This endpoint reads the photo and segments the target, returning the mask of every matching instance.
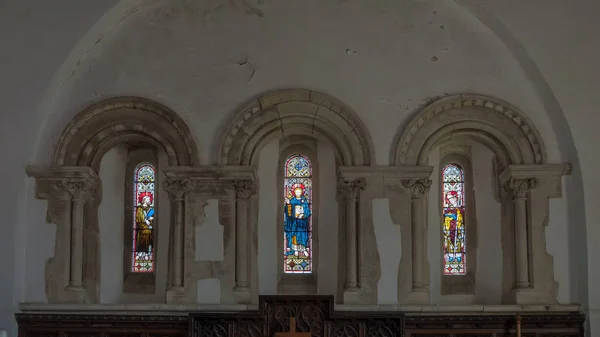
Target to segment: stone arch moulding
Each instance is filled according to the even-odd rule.
[[[96,103],[76,115],[63,131],[55,151],[53,164],[51,168],[27,166],[26,173],[36,179],[36,198],[48,200],[48,220],[57,225],[57,235],[54,255],[46,265],[46,294],[49,302],[91,303],[98,302],[100,289],[100,268],[98,210],[101,198],[101,183],[98,173],[101,159],[111,147],[120,144],[150,145],[164,150],[168,158],[168,166],[189,168],[199,163],[196,144],[187,125],[175,112],[160,104],[147,99],[135,97],[115,97]],[[162,186],[171,195],[182,194],[185,189],[184,183],[168,178]],[[180,195],[175,200],[183,200]],[[177,280],[172,286],[177,286]]]
[[[169,166],[191,166],[198,165],[198,151],[191,132],[184,121],[173,111],[161,104],[147,99],[136,97],[116,97],[99,102],[82,111],[69,123],[60,137],[54,158],[54,166],[90,166],[96,157],[104,155],[99,150],[107,150],[115,143],[120,143],[132,139],[140,139],[163,146],[169,158]]]
[[[395,165],[421,165],[426,162],[429,151],[432,147],[441,142],[460,137],[469,138],[482,142],[496,153],[504,166],[523,164],[542,164],[546,162],[546,151],[540,134],[530,121],[516,108],[507,103],[495,98],[474,94],[459,94],[442,98],[428,105],[412,119],[402,133],[399,141],[395,150]]]
[[[259,149],[271,140],[280,139],[285,136],[302,135],[331,142],[336,152],[340,165],[348,165],[363,166],[375,163],[374,147],[370,136],[365,126],[355,112],[336,99],[328,95],[307,89],[286,89],[267,93],[252,101],[241,110],[224,134],[222,138],[218,162],[223,165],[250,165]]]
[[[394,164],[398,166],[429,166],[429,152],[437,145],[476,141],[486,146],[495,154],[499,178],[496,183],[504,188],[498,190],[503,211],[502,222],[503,272],[503,303],[522,304],[556,304],[557,285],[554,279],[553,257],[546,253],[545,226],[548,216],[549,198],[562,196],[561,176],[570,174],[570,164],[548,164],[543,140],[531,121],[513,106],[496,98],[475,94],[461,94],[448,96],[432,102],[416,115],[402,132],[394,150]],[[402,236],[410,238],[412,263],[406,262],[405,273],[412,274],[412,289],[409,297],[420,303],[428,303],[428,261],[422,257],[427,248],[426,236],[420,235],[426,228],[426,217],[420,212],[412,214],[409,228],[412,234]],[[424,179],[405,180],[403,184],[412,194],[411,202],[413,211],[426,209],[428,187],[432,180]],[[398,283],[399,291],[411,286]]]

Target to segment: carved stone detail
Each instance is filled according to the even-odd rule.
[[[362,178],[350,179],[345,179],[341,178],[343,179],[339,179],[338,189],[338,193],[343,196],[348,200],[355,201],[360,197],[360,192],[365,190],[366,186],[366,179]]]
[[[402,180],[402,186],[407,189],[411,192],[411,197],[414,199],[420,199],[428,193],[430,188],[432,184],[432,180],[428,179],[412,179],[408,180]]]
[[[410,156],[411,150],[418,142],[414,142],[415,135],[422,130],[427,130],[433,121],[441,115],[457,109],[466,109],[471,108],[484,109],[486,114],[494,114],[494,116],[484,117],[487,119],[501,119],[511,124],[522,133],[522,137],[526,140],[526,146],[532,154],[532,161],[536,164],[541,164],[546,162],[546,153],[542,139],[538,131],[523,114],[516,108],[507,103],[492,97],[475,94],[462,94],[458,95],[453,95],[434,100],[428,105],[410,122],[408,126],[404,129],[396,150],[396,164],[417,164],[409,161],[415,158]],[[437,119],[436,123],[443,123],[443,122]]]
[[[234,180],[227,183],[227,188],[236,192],[236,199],[240,199],[245,200],[249,199],[252,195],[256,193],[257,189],[256,182],[249,180]]]
[[[76,181],[62,180],[60,181],[52,182],[51,186],[55,193],[61,195],[65,195],[64,193],[74,201],[78,201],[85,202],[92,198],[96,196],[97,190],[97,184],[92,182],[82,181]]]
[[[193,189],[194,185],[191,180],[187,179],[179,179],[169,178],[163,182],[163,189],[169,194],[171,198],[176,199],[181,199],[185,194]]]
[[[505,182],[504,186],[507,191],[512,193],[514,199],[518,199],[525,198],[530,190],[536,187],[537,183],[535,178],[522,179],[510,178]]]
[[[226,131],[222,138],[220,149],[219,163],[223,165],[250,165],[261,141],[260,137],[248,139],[248,135],[256,134],[259,129],[266,134],[270,133],[282,135],[290,129],[294,129],[294,122],[281,117],[280,111],[291,112],[306,119],[306,125],[311,131],[305,134],[313,138],[346,139],[346,143],[341,146],[340,152],[345,154],[341,160],[343,165],[372,165],[375,161],[374,148],[372,140],[366,127],[356,114],[337,99],[322,93],[305,89],[290,89],[270,92],[249,102],[238,114],[234,121]],[[303,135],[302,131],[294,130],[290,134]],[[337,125],[331,129],[330,125]],[[318,110],[318,114],[313,113]]]
[[[114,97],[92,105],[77,115],[69,124],[60,137],[58,145],[54,155],[54,164],[58,166],[77,166],[92,165],[94,150],[100,147],[103,142],[117,135],[122,136],[123,132],[137,133],[141,131],[163,145],[169,157],[171,165],[193,165],[199,162],[196,145],[189,129],[184,121],[174,112],[168,108],[156,102],[138,97]],[[154,123],[147,123],[150,119],[158,121]],[[87,143],[86,147],[80,146]]]

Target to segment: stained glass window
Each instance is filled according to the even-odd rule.
[[[154,272],[154,248],[155,210],[155,170],[152,164],[146,163],[142,163],[137,166],[134,172],[134,184],[133,203],[134,207],[133,216],[133,241],[132,272]]]
[[[312,169],[310,160],[305,156],[298,154],[292,154],[286,160],[284,170],[285,175],[284,184],[284,273],[312,273],[312,174]]]
[[[444,270],[444,275],[466,275],[466,237],[464,217],[465,213],[464,184],[464,172],[462,168],[455,164],[448,164],[443,167],[442,175],[443,187],[443,226]]]

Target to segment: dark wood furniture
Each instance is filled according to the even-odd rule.
[[[19,330],[19,337],[273,337],[276,332],[290,331],[289,322],[290,317],[296,317],[296,331],[311,332],[314,337],[507,337],[516,337],[515,328],[516,317],[512,315],[494,315],[490,314],[474,315],[420,315],[412,313],[407,315],[399,312],[347,311],[333,311],[333,296],[261,296],[258,311],[215,313],[194,313],[168,316],[146,315],[119,315],[103,314],[89,315],[25,313],[16,314]],[[565,313],[547,314],[523,313],[521,327],[522,337],[583,337],[584,315],[577,313]]]

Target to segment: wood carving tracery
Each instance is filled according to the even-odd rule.
[[[333,296],[261,296],[258,312],[249,312],[239,313],[240,317],[236,319],[227,314],[192,314],[190,325],[193,331],[190,331],[191,337],[237,337],[248,336],[255,337],[274,336],[276,332],[289,331],[290,317],[296,317],[296,329],[301,332],[309,332],[315,337],[340,337],[344,336],[355,337],[363,336],[376,337],[402,337],[404,316],[400,313],[333,312]],[[224,333],[228,331],[233,331],[230,335]]]
[[[297,318],[297,329],[303,332],[310,331],[313,337],[425,337],[441,336],[450,337],[465,337],[484,336],[499,337],[516,336],[516,315],[452,315],[434,314],[430,315],[418,314],[405,316],[400,312],[357,312],[333,310],[333,296],[261,296],[258,311],[233,312],[227,313],[196,313],[165,316],[149,315],[119,315],[23,314],[15,314],[19,328],[19,337],[95,336],[160,337],[273,337],[278,331],[289,331],[289,317],[293,316]],[[530,336],[541,337],[583,337],[585,315],[570,313],[554,313],[550,314],[522,314],[522,337]]]

